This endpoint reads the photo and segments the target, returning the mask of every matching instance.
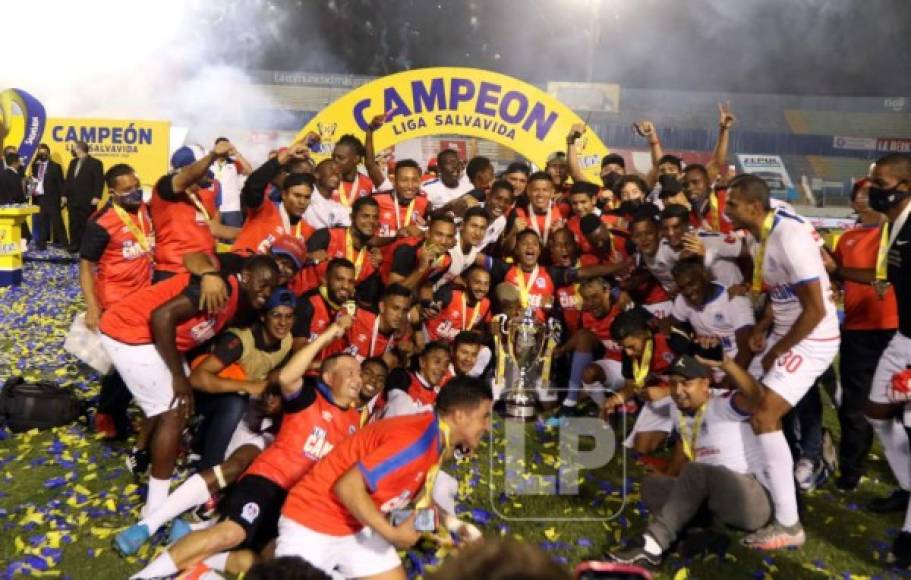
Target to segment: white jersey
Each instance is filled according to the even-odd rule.
[[[492,244],[498,243],[506,227],[507,219],[505,215],[501,215],[490,223],[483,239],[480,245],[482,249]]]
[[[799,285],[815,281],[820,282],[825,311],[824,318],[806,338],[812,340],[831,340],[840,336],[836,307],[831,297],[831,284],[814,237],[815,230],[807,227],[807,222],[798,216],[780,210],[775,213],[773,225],[767,241],[765,255],[762,266],[763,281],[771,301],[774,321],[773,332],[779,335],[786,334],[802,311],[795,289]],[[754,238],[750,237],[750,249],[755,261],[760,246]]]
[[[406,391],[399,389],[394,389],[389,392],[387,401],[381,413],[380,419],[411,415],[433,411],[433,405],[425,405],[413,399]]]
[[[226,162],[222,159],[212,164],[211,169],[213,171],[215,178],[221,185],[221,191],[219,212],[228,212],[241,211],[241,191],[245,182],[246,178],[241,171],[238,162]]]
[[[742,273],[735,260],[740,256],[743,242],[740,238],[732,235],[724,235],[712,232],[696,232],[706,249],[704,260],[705,266],[710,269],[716,281],[728,286],[743,283]],[[669,293],[673,294],[677,292],[677,286],[672,273],[674,267],[680,259],[680,251],[674,249],[666,238],[662,238],[655,256],[651,257],[641,254],[644,265]]]
[[[423,184],[422,188],[426,194],[431,206],[432,210],[438,210],[454,200],[475,189],[467,177],[463,174],[460,179],[459,183],[455,188],[451,188],[445,185],[441,179],[437,179],[431,180]]]
[[[694,308],[680,295],[676,296],[671,314],[677,320],[689,323],[693,328],[697,336],[718,337],[721,342],[725,355],[731,358],[737,355],[737,346],[735,334],[738,330],[755,324],[755,319],[750,299],[745,296],[739,296],[731,297],[726,286],[718,283],[713,283],[713,292],[701,309]]]
[[[433,287],[434,291],[438,290],[442,286],[451,282],[458,277],[462,275],[470,266],[474,264],[477,257],[484,246],[482,245],[471,247],[467,253],[463,250],[460,233],[457,230],[455,245],[448,252],[451,259],[449,269],[435,282]]]
[[[694,445],[694,461],[704,464],[722,466],[741,474],[753,474],[768,489],[767,481],[763,474],[764,455],[749,420],[752,415],[741,412],[734,406],[734,392],[722,390],[711,390],[699,432]],[[684,417],[685,432],[679,434],[692,440],[695,417],[682,414],[675,404],[671,406],[671,419],[674,430],[680,432],[680,418]]]
[[[316,229],[336,227],[349,227],[351,224],[350,213],[350,209],[345,207],[340,203],[323,197],[318,191],[314,191],[311,197],[310,203],[302,218],[307,224]]]

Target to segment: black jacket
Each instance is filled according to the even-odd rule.
[[[45,195],[62,195],[64,192],[65,182],[61,165],[52,160],[48,160],[43,182],[43,191]],[[38,165],[40,161],[35,161],[32,166],[31,171],[31,176],[37,179],[39,171]]]
[[[64,194],[68,197],[70,205],[89,205],[93,198],[101,199],[103,191],[103,166],[100,160],[89,155],[84,158],[83,163],[78,175],[74,175],[78,161],[77,157],[71,160],[67,170]]]
[[[4,168],[0,173],[0,205],[2,205],[25,202],[25,193],[21,175],[15,170],[8,168]]]

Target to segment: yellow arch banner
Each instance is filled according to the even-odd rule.
[[[543,168],[549,153],[566,150],[566,139],[573,124],[582,122],[579,116],[559,101],[533,85],[499,73],[473,68],[438,67],[407,71],[376,79],[351,91],[318,113],[298,134],[298,140],[311,130],[321,136],[320,154],[328,155],[339,138],[348,133],[362,138],[371,118],[387,112],[387,123],[374,134],[375,148],[380,150],[413,138],[436,135],[463,135],[490,140],[513,150]],[[580,142],[579,161],[590,181],[599,183],[600,159],[609,152],[596,134],[587,130]]]

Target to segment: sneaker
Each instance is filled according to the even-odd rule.
[[[805,543],[806,539],[805,533],[800,522],[798,522],[792,526],[784,526],[778,522],[774,522],[744,537],[742,541],[743,545],[752,548],[760,550],[774,550],[794,547],[799,548]]]
[[[167,541],[168,545],[174,544],[192,531],[189,524],[181,518],[177,518],[172,521]]]
[[[874,499],[867,504],[867,509],[872,512],[876,513],[905,512],[909,501],[909,492],[901,489],[896,489],[893,493],[888,496]]]
[[[899,568],[908,568],[911,564],[911,532],[901,531],[896,537],[891,548],[890,553],[887,558],[888,563]]]
[[[794,472],[794,477],[801,491],[808,491],[813,489],[816,472],[816,467],[814,461],[806,458],[802,458],[796,464]]]
[[[120,553],[125,556],[130,556],[136,553],[149,538],[150,536],[148,528],[145,524],[135,524],[116,535],[114,542],[115,546]]]
[[[103,434],[105,439],[115,439],[119,436],[113,418],[110,414],[99,412],[95,414],[93,424],[95,432],[98,433]]]
[[[661,554],[655,555],[645,550],[644,546],[633,546],[623,549],[608,552],[606,557],[610,560],[622,564],[655,567],[659,567],[663,559]]]
[[[211,520],[215,517],[219,500],[217,495],[213,494],[208,500],[193,510],[192,515],[193,519],[198,522],[202,522]]]
[[[149,451],[135,448],[132,448],[126,458],[126,465],[129,471],[137,478],[145,474],[149,468],[151,459]]]

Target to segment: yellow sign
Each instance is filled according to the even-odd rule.
[[[69,151],[69,143],[76,140],[85,141],[89,146],[91,154],[103,163],[105,170],[118,163],[127,163],[135,169],[142,183],[148,185],[154,184],[169,169],[169,154],[170,122],[161,121],[61,118],[48,118],[41,142],[49,145],[52,159],[60,163],[65,173],[72,157]],[[23,131],[23,117],[15,116],[12,120],[10,133],[6,143],[17,143]]]
[[[543,168],[549,153],[566,150],[566,138],[573,124],[582,122],[579,116],[563,104],[535,86],[502,74],[471,68],[440,67],[406,71],[377,79],[353,90],[318,113],[298,134],[298,140],[311,130],[321,136],[320,154],[329,156],[337,139],[346,134],[362,136],[371,120],[377,115],[386,114],[386,123],[374,135],[376,149],[380,150],[409,139],[434,135],[461,135],[486,139],[512,149]],[[589,130],[581,141],[580,163],[591,181],[599,182],[600,159],[609,152],[597,136]]]

